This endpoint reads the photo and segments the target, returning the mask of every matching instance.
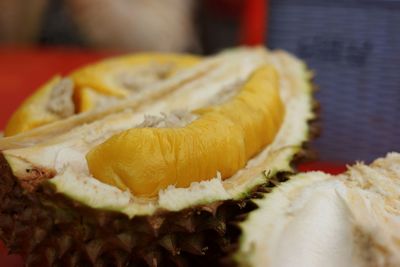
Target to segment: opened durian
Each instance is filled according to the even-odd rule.
[[[23,255],[28,266],[206,266],[217,266],[230,247],[237,230],[229,224],[232,219],[253,209],[251,199],[283,179],[281,174],[293,171],[291,165],[297,155],[302,152],[304,143],[310,138],[310,121],[314,120],[311,82],[311,74],[300,60],[282,51],[269,52],[262,48],[242,48],[230,50],[215,56],[202,59],[176,56],[176,69],[162,75],[162,79],[136,83],[132,92],[114,81],[114,74],[120,66],[125,80],[131,81],[137,78],[126,76],[125,67],[119,64],[124,57],[78,70],[63,82],[72,88],[67,95],[74,100],[74,111],[39,123],[40,115],[28,113],[27,117],[17,114],[11,119],[9,137],[0,139],[0,236],[11,252]],[[42,107],[47,115],[49,97],[38,96],[50,89],[40,89],[18,112],[23,113],[30,107]],[[95,98],[87,90],[106,95],[105,105],[86,105]],[[134,62],[142,62],[141,55],[129,57]],[[145,61],[154,56],[147,56]]]
[[[289,181],[276,187],[262,199],[254,200],[259,208],[251,213],[247,219],[240,225],[242,232],[239,243],[239,250],[234,258],[239,266],[264,267],[317,267],[321,266],[330,267],[391,267],[400,266],[400,153],[390,153],[384,158],[378,159],[369,166],[359,163],[350,167],[346,173],[336,176],[329,175],[321,172],[302,173],[291,177]]]

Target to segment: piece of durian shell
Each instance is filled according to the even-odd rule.
[[[233,265],[247,267],[281,267],[285,266],[314,267],[322,266],[331,267],[391,267],[400,266],[400,153],[390,153],[384,158],[379,158],[368,166],[360,163],[348,167],[348,172],[335,176],[319,172],[302,173],[289,177],[290,181],[275,188],[261,199],[255,200],[257,207],[239,226],[241,234],[237,244]]]

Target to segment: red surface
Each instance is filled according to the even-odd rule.
[[[309,171],[323,171],[327,173],[335,175],[343,172],[346,171],[346,164],[337,163],[319,162],[308,162],[310,163],[305,163],[300,165],[298,169],[302,172]]]
[[[240,43],[244,45],[260,45],[265,43],[265,38],[267,27],[268,18],[267,17],[268,13],[269,1],[265,0],[246,0],[241,19],[240,38]]]
[[[205,3],[207,10],[217,16],[237,18],[240,22],[238,35],[239,37],[240,44],[249,46],[256,45],[260,45],[265,44],[268,25],[269,4],[269,0],[207,0]]]
[[[32,91],[47,80],[53,75],[58,73],[65,74],[77,67],[95,61],[104,57],[116,53],[104,52],[98,52],[68,49],[28,49],[0,48],[0,127],[4,126],[6,121],[9,116],[17,107],[25,97],[29,95]],[[339,173],[345,170],[345,165],[328,163],[306,163],[299,168],[303,171],[314,170],[320,170],[335,174]],[[0,267],[23,267],[23,262],[19,256],[13,255],[9,256],[0,241]]]

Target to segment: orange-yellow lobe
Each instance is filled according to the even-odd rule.
[[[191,67],[200,62],[201,58],[197,56],[191,55],[156,53],[143,53],[117,57],[86,66],[75,71],[67,77],[73,81],[74,97],[74,105],[76,113],[86,112],[123,98],[139,92],[141,88],[154,82],[172,77],[181,71]],[[51,112],[47,108],[48,102],[53,100],[51,97],[52,90],[61,80],[61,76],[55,76],[35,91],[33,95],[26,99],[23,103],[13,114],[5,128],[5,136],[11,136],[62,119],[61,117]]]
[[[192,182],[208,180],[214,178],[219,171],[223,179],[228,178],[244,167],[248,160],[272,142],[280,127],[284,114],[284,108],[279,95],[279,84],[277,74],[272,67],[266,66],[256,70],[234,98],[222,105],[203,109],[197,113],[200,117],[183,128],[134,128],[113,136],[105,142],[92,149],[86,156],[89,168],[92,175],[99,180],[123,189],[129,189],[134,195],[146,197],[156,196],[160,190],[172,185],[178,187],[188,187]]]
[[[118,97],[125,97],[134,91],[133,85],[136,85],[135,78],[133,81],[131,77],[142,78],[149,75],[155,79],[158,73],[163,76],[159,79],[170,77],[182,70],[193,66],[202,60],[198,57],[190,55],[167,54],[159,53],[143,53],[126,56],[118,57],[103,61],[99,63],[90,65],[77,70],[70,75],[75,84],[75,89],[79,95],[81,89],[90,88],[102,94]],[[145,84],[147,80],[140,79],[138,85]],[[148,80],[150,83],[154,80]]]
[[[46,124],[53,122],[59,119],[57,116],[51,113],[46,110],[46,106],[53,88],[61,79],[61,76],[56,76],[43,85],[28,98],[24,101],[20,107],[15,111],[10,119],[7,124],[4,132],[5,136],[9,136],[24,132],[40,126]]]

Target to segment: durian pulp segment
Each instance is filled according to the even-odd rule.
[[[200,62],[200,58],[192,55],[183,55],[152,53],[149,54],[144,53],[118,57],[87,66],[76,71],[70,75],[64,78],[57,76],[53,78],[42,86],[20,106],[10,119],[6,126],[5,135],[10,136],[33,129],[40,126],[69,117],[75,113],[86,112],[106,105],[110,105],[131,95],[143,91],[150,91],[157,83],[161,83],[167,79],[177,75]],[[131,89],[134,84],[135,90]]]
[[[59,120],[60,118],[57,114],[51,113],[46,111],[47,102],[50,96],[52,90],[55,84],[56,84],[61,80],[61,76],[55,76],[45,84],[38,89],[35,93],[25,100],[21,106],[12,116],[8,122],[4,132],[5,136],[10,136],[20,132],[24,132],[33,128]]]
[[[280,98],[279,87],[279,80],[276,72],[272,66],[262,66],[254,71],[250,76],[236,96],[226,103],[196,111],[200,117],[183,128],[138,128],[125,131],[113,136],[102,144],[93,148],[86,156],[90,172],[93,176],[101,181],[118,187],[123,190],[128,189],[136,196],[157,196],[159,191],[171,185],[180,188],[189,187],[192,182],[206,181],[214,177],[219,171],[223,180],[229,178],[245,165],[247,161],[264,147],[272,142],[280,128],[284,115],[284,109]]]
[[[50,124],[11,136],[0,141],[0,150],[19,148],[30,146],[43,142],[52,138],[70,131],[71,129],[76,128],[81,125],[88,124],[111,114],[122,112],[127,109],[135,109],[154,103],[158,100],[166,95],[171,94],[177,89],[185,86],[186,84],[193,89],[197,82],[207,74],[221,65],[224,57],[213,57],[202,61],[202,63],[181,71],[170,78],[154,84],[149,88],[136,94],[133,94],[113,105],[83,113],[77,114],[63,120],[56,120]],[[45,106],[47,99],[40,95],[39,97],[41,105]],[[83,98],[86,94],[86,89],[92,91],[95,89],[85,87]],[[17,123],[28,121],[26,117],[16,122]],[[35,97],[35,103],[33,103],[31,109],[36,108],[37,102]],[[35,119],[41,116],[34,116]],[[43,91],[39,89],[38,93]],[[22,109],[26,107],[23,105]],[[86,104],[91,105],[91,103]]]
[[[123,97],[139,91],[145,90],[150,86],[157,82],[169,78],[187,68],[191,67],[200,62],[200,58],[192,55],[180,55],[157,53],[144,53],[119,57],[103,61],[97,64],[87,66],[72,73],[71,77],[74,81],[78,92],[84,88],[91,88],[100,93],[107,95]]]
[[[71,131],[30,148],[4,151],[5,156],[12,166],[14,173],[20,159],[42,166],[48,166],[56,169],[58,173],[53,179],[49,180],[60,192],[91,207],[116,211],[124,213],[131,217],[138,215],[149,215],[160,209],[175,211],[199,204],[206,204],[214,201],[240,198],[255,186],[262,183],[278,171],[291,171],[289,164],[293,157],[301,148],[301,144],[308,139],[308,120],[313,118],[311,96],[311,88],[309,82],[310,75],[301,61],[283,52],[268,52],[261,49],[241,49],[226,52],[219,56],[219,65],[201,77],[179,88],[159,101],[155,101],[144,106],[134,112],[128,110],[124,113],[114,114],[92,123],[75,128]],[[284,121],[273,143],[248,162],[247,166],[228,179],[223,182],[217,174],[213,180],[194,183],[187,189],[171,187],[160,191],[158,199],[150,200],[137,198],[132,195],[117,188],[100,182],[90,177],[84,158],[89,149],[105,140],[115,133],[131,128],[141,122],[144,114],[158,115],[161,111],[166,112],[179,108],[187,107],[188,111],[204,107],[211,103],[215,104],[214,96],[246,79],[253,70],[263,64],[272,64],[279,71],[281,95],[286,111]],[[41,139],[35,137],[34,142]]]
[[[292,177],[290,181],[281,185],[275,189],[263,199],[255,201],[259,208],[250,214],[246,221],[241,224],[242,232],[239,251],[235,258],[240,266],[263,267],[271,266],[276,267],[296,266],[301,267],[336,267],[399,266],[400,232],[400,154],[392,153],[385,158],[377,160],[369,166],[358,164],[349,168],[347,173],[335,177],[319,172],[302,173]]]

